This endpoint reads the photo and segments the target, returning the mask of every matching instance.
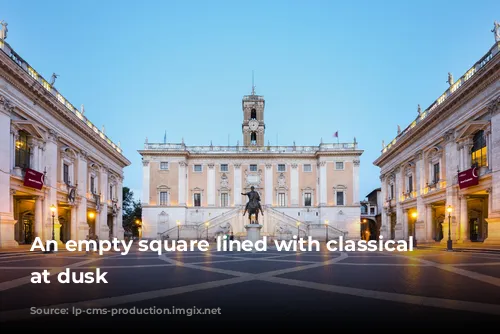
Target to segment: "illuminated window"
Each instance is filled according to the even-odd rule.
[[[30,167],[30,149],[28,145],[28,136],[26,132],[21,131],[20,133],[19,131],[19,136],[15,144],[15,167],[28,168]]]
[[[473,145],[471,151],[471,158],[472,166],[479,167],[484,167],[488,165],[487,158],[487,148],[485,136],[483,130],[476,132],[473,138]]]

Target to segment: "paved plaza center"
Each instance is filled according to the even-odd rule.
[[[263,325],[279,328],[311,327],[320,329],[325,324],[353,326],[360,328],[375,328],[407,323],[419,328],[460,328],[467,325],[478,327],[498,321],[500,314],[500,254],[489,254],[424,250],[403,253],[375,252],[280,252],[271,249],[265,252],[180,252],[161,255],[151,253],[134,251],[124,256],[114,253],[107,254],[59,252],[54,254],[28,253],[3,253],[0,257],[0,287],[1,295],[0,316],[2,326],[24,328],[52,324],[73,323],[79,327],[114,328],[142,327],[148,324],[181,325],[186,328],[210,325],[221,320],[234,322],[241,327]],[[99,270],[106,273],[107,284],[60,284],[54,277],[66,268],[79,272]],[[31,272],[50,269],[52,280],[50,284],[31,284]],[[68,313],[63,315],[44,315],[64,310]]]

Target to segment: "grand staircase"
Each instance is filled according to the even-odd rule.
[[[197,223],[183,224],[179,226],[175,226],[157,235],[159,240],[193,239],[214,241],[219,236],[233,232],[236,239],[246,239],[246,232],[243,227],[247,222],[247,217],[242,216],[243,206],[238,206],[216,216],[205,222]],[[302,222],[272,207],[266,207],[264,210],[264,217],[260,216],[266,226],[262,230],[261,235],[274,239],[283,240],[290,240],[297,235],[301,238],[306,238],[311,235],[315,240],[337,239],[341,236],[347,238],[347,232],[330,225],[323,224],[312,222]]]

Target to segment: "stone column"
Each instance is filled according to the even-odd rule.
[[[71,214],[70,221],[70,238],[73,240],[77,240],[78,238],[78,224],[77,210],[76,205],[72,205],[71,207],[70,216]]]
[[[36,196],[35,199],[35,211],[34,232],[34,238],[38,237],[42,240],[46,240],[47,238],[44,239],[43,230],[43,200],[42,202],[43,197],[41,196]]]
[[[460,202],[459,224],[459,236],[457,242],[460,243],[466,242],[470,241],[469,222],[468,215],[467,196],[462,195],[458,197],[460,198],[459,204]]]
[[[426,241],[430,242],[433,241],[433,224],[434,226],[433,217],[433,210],[432,205],[426,205],[425,208],[425,225],[426,237]]]
[[[45,229],[48,239],[52,239],[53,230],[52,221],[52,213],[50,209],[52,205],[56,206],[54,228],[58,225],[58,206],[57,199],[58,165],[59,167],[58,158],[58,134],[53,129],[49,129],[46,145],[45,156],[45,160],[47,171],[45,179],[45,185],[48,189],[48,195],[44,201],[45,207],[45,211],[47,214],[45,222]],[[56,238],[59,236],[56,229],[55,234]]]
[[[293,163],[289,166],[291,166],[291,171],[290,175],[291,179],[291,206],[299,206],[299,191],[300,193],[299,184],[299,178],[298,165],[297,163]]]
[[[402,229],[402,238],[406,240],[408,240],[409,234],[409,213],[407,209],[403,209],[405,210],[402,210],[403,214],[403,218],[402,220],[403,224]]]
[[[265,180],[265,204],[269,206],[272,206],[273,202],[273,168],[272,170],[273,165],[270,163],[266,163],[265,166],[265,176],[264,174]]]
[[[452,184],[457,171],[456,170],[459,163],[459,156],[456,143],[454,139],[454,135],[453,131],[448,131],[444,137],[444,143],[445,147],[444,154],[441,159],[441,167],[446,173],[446,208],[451,205],[452,209],[451,220],[451,237],[453,241],[457,240],[459,234],[457,230],[459,226],[457,222],[460,214],[460,206],[457,197],[457,187]],[[443,222],[443,228],[444,236],[441,242],[445,244],[448,239],[448,212],[446,215],[446,222]],[[467,155],[466,163],[468,160],[467,168],[470,168],[470,155]]]
[[[390,223],[386,209],[383,204],[381,208],[376,208],[381,211],[381,224],[380,235],[386,240],[390,238]],[[381,183],[381,192],[380,196],[382,197],[382,203],[385,203],[387,199],[387,189],[386,176],[382,174],[380,177]]]
[[[360,197],[359,196],[359,172],[360,160],[356,158],[353,162],[353,188],[352,201],[353,205],[358,205]]]
[[[319,196],[319,206],[323,206],[327,205],[327,169],[326,171],[327,166],[327,162],[325,161],[321,161],[318,163],[319,173],[319,189],[320,187]]]
[[[81,151],[78,155],[77,166],[77,178],[76,183],[78,184],[77,193],[77,201],[76,215],[77,219],[76,240],[83,240],[87,237],[89,230],[89,226],[87,220],[87,193],[88,185],[87,187],[88,179],[87,154],[85,151]]]
[[[118,178],[117,187],[117,209],[115,215],[114,213],[113,222],[114,226],[113,230],[114,236],[115,237],[120,240],[124,239],[123,219],[122,215],[123,197],[123,177],[119,177],[121,178]]]
[[[17,222],[14,218],[12,209],[10,205],[11,201],[10,186],[10,173],[13,166],[13,153],[14,143],[12,142],[11,125],[11,114],[13,110],[13,106],[8,99],[0,95],[0,170],[3,172],[0,172],[0,248],[16,247],[18,244],[15,240],[15,233],[14,226]]]
[[[484,244],[500,245],[500,173],[495,171],[492,175],[492,188],[488,190],[489,202],[488,218],[486,220],[488,224],[488,237],[484,240]],[[489,168],[493,170],[498,170],[500,166],[500,98],[498,98],[489,105],[489,110],[492,116],[491,123],[491,137],[490,142],[491,144],[488,148],[491,159],[491,164]]]
[[[208,206],[212,207],[216,205],[216,192],[215,181],[216,177],[215,172],[215,167],[214,163],[210,163],[206,165],[208,166],[207,174],[207,206]]]
[[[147,160],[143,159],[142,164],[143,162],[143,170],[142,191],[142,205],[149,205],[150,201],[150,167],[149,160]]]
[[[108,167],[103,165],[100,169],[100,173],[99,179],[100,185],[99,189],[100,193],[100,209],[98,217],[99,217],[99,229],[96,228],[96,233],[99,237],[100,240],[109,240],[109,229],[107,220],[108,216],[108,190],[107,192],[108,186]]]
[[[416,236],[417,240],[426,241],[428,240],[428,227],[426,211],[426,207],[424,203],[422,195],[425,188],[425,170],[423,156],[422,152],[418,152],[415,156],[415,187],[414,191],[416,195],[417,205],[417,226],[421,226],[416,231]]]
[[[242,198],[241,194],[242,190],[242,186],[241,167],[241,163],[235,163],[233,164],[234,168],[234,202],[235,206],[240,206],[242,203]]]
[[[397,167],[394,172],[395,174],[395,188],[394,193],[396,204],[396,215],[395,238],[397,240],[404,239],[406,234],[407,234],[404,230],[404,212],[401,203],[401,194],[403,190],[402,173],[401,168]]]
[[[187,168],[187,164],[184,160],[179,162],[178,187],[178,205],[181,206],[185,206],[187,202],[186,201],[186,180],[187,176],[186,174]],[[148,177],[148,183],[149,181],[149,175]]]

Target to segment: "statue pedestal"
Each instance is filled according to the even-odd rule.
[[[261,228],[262,230],[263,225],[257,224],[252,223],[252,224],[245,225],[245,228],[247,232],[247,235],[246,240],[248,240],[252,241],[253,244],[261,239],[260,232]],[[252,251],[252,252],[256,252],[254,247]]]

